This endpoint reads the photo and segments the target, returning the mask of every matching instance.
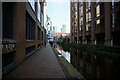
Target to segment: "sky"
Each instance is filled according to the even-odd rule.
[[[70,4],[69,0],[64,0],[66,1],[62,0],[46,0],[47,2],[47,14],[50,18],[52,22],[52,26],[55,26],[57,28],[57,32],[60,32],[62,27],[62,25],[66,25],[66,32],[69,33],[70,33]]]

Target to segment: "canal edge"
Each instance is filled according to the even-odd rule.
[[[68,62],[63,56],[58,56],[61,55],[56,49],[55,51],[55,49],[52,45],[51,47],[57,59],[60,64],[63,71],[66,76],[66,77],[68,80],[71,79],[69,80],[74,79],[83,80],[87,80],[79,73],[81,72],[78,72],[76,68],[72,67],[74,66]]]

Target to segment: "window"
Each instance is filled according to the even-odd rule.
[[[26,12],[26,39],[29,40],[34,40],[35,38],[35,22],[29,14],[29,13]]]
[[[43,28],[43,14],[41,12],[40,17],[41,25]]]
[[[27,47],[25,52],[28,56],[35,50],[35,46],[29,46],[31,47]]]
[[[96,8],[96,16],[99,17],[100,15],[100,6],[99,4]]]
[[[88,11],[88,2],[86,2],[86,11]]]
[[[76,10],[75,15],[77,18],[77,12]]]
[[[3,38],[12,39],[13,39],[13,11],[14,13],[13,8],[13,3],[4,2],[2,7],[3,13]]]
[[[79,27],[80,31],[82,30],[80,25],[80,29]]]
[[[86,13],[86,22],[88,22],[88,13]]]
[[[90,9],[91,4],[90,0],[87,1],[89,2],[86,2],[86,10],[87,12],[89,8]]]
[[[91,30],[91,26],[89,22],[88,27],[89,32]]]
[[[80,14],[82,17],[83,13],[83,6],[81,6],[80,10]]]
[[[15,52],[9,52],[11,53],[3,54],[2,57],[2,68],[4,68],[8,66],[12,63],[14,63],[14,60]]]
[[[99,18],[96,22],[96,24],[100,24],[100,20]]]
[[[89,12],[88,15],[89,16],[88,21],[91,21],[91,12]]]
[[[88,5],[88,9],[90,9],[91,5],[91,4],[90,0],[89,0]]]
[[[82,0],[79,0],[80,4],[81,5],[83,5],[83,2],[80,2]]]
[[[80,24],[83,25],[83,18],[84,17],[80,18]]]
[[[86,24],[86,31],[88,31],[88,24]]]

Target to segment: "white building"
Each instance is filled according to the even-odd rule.
[[[47,40],[49,41],[53,41],[54,39],[53,29],[52,22],[48,16],[47,17]]]

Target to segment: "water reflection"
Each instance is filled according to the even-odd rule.
[[[85,75],[85,78],[89,80],[89,79],[102,80],[107,79],[111,79],[113,80],[117,78],[120,70],[119,68],[120,66],[120,59],[119,55],[110,55],[112,53],[109,53],[109,55],[107,55],[97,52],[95,53],[90,52],[81,50],[78,48],[71,48],[71,56],[72,62],[71,62],[78,70],[79,71],[81,72],[84,77]],[[116,54],[115,52],[114,54]]]
[[[62,47],[61,47],[55,43],[54,44],[54,48],[66,59],[70,64],[70,52],[64,51]]]
[[[112,53],[105,54],[107,53],[101,53],[97,51],[95,52],[91,52],[80,49],[81,48],[70,47],[66,46],[68,47],[61,46],[63,47],[59,49],[61,50],[57,50],[69,61],[70,61],[70,62],[84,77],[88,80],[94,79],[95,80],[106,80],[104,79],[108,80],[106,79],[115,80],[117,78],[119,78],[120,66],[120,55],[115,53],[110,54]],[[63,50],[70,51],[70,53],[68,52],[66,52]],[[68,49],[70,50],[67,50]]]
[[[70,63],[70,53],[68,52],[66,52],[62,50],[61,53],[64,58]]]

